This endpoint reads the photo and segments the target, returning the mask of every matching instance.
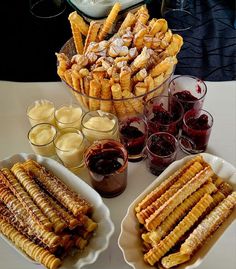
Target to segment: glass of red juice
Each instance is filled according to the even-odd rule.
[[[126,149],[128,153],[128,160],[131,162],[137,162],[142,160],[143,158],[143,150],[145,146],[147,137],[147,126],[146,122],[142,116],[133,116],[135,117],[130,117],[122,120],[119,122],[120,140]]]
[[[176,97],[165,95],[160,95],[149,100],[145,103],[144,108],[144,114],[148,127],[148,134],[149,136],[154,133],[159,132],[167,132],[177,137],[179,136],[179,131],[181,126],[184,113],[183,107]]]
[[[202,110],[196,110],[192,109],[185,113],[183,120],[182,132],[179,141],[180,148],[186,153],[189,154],[197,154],[206,151],[206,150],[210,136],[213,124],[213,118],[211,114],[205,110],[201,109]]]
[[[102,196],[108,198],[114,197],[120,195],[125,189],[127,185],[127,176],[128,158],[128,154],[124,146],[120,142],[110,139],[105,140],[99,140],[94,142],[86,151],[84,155],[85,163],[90,175],[91,183],[94,189]]]
[[[176,160],[177,149],[178,143],[177,139],[172,135],[168,133],[164,132],[159,132],[151,135],[148,139],[146,145],[146,163],[148,168],[151,173],[157,176],[163,172],[172,162]]]
[[[185,112],[186,112],[191,109],[195,109],[197,110],[202,108],[207,91],[207,87],[205,83],[200,79],[196,77],[192,76],[184,75],[180,75],[171,80],[170,84],[169,85],[169,95],[171,96],[175,96],[181,103],[183,107]]]

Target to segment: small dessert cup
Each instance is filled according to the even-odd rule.
[[[178,138],[180,127],[181,127],[184,111],[182,106],[178,99],[172,96],[161,95],[151,99],[145,104],[144,113],[145,118],[148,126],[148,134],[149,136],[154,133],[159,132],[168,132]]]
[[[127,183],[128,154],[126,150],[122,144],[115,140],[110,139],[106,140],[95,141],[86,151],[85,154],[85,163],[88,169],[90,175],[91,181],[93,187],[101,196],[109,198],[117,196],[121,194],[125,190]]]
[[[84,135],[78,130],[74,128],[64,128],[59,131],[57,136],[54,141],[57,156],[60,159],[64,166],[72,170],[83,166],[84,162],[83,160],[83,156],[84,152],[88,146],[88,144],[84,137]]]
[[[186,153],[189,154],[197,154],[205,151],[207,147],[211,132],[213,124],[213,118],[211,114],[205,110],[195,110],[193,109],[185,113],[183,120],[182,132],[179,141],[180,148]]]
[[[47,123],[41,123],[36,125],[35,125],[29,130],[28,135],[28,140],[34,152],[37,154],[48,157],[53,157],[56,155],[55,151],[54,142],[53,144],[55,137],[56,139],[57,132],[56,128],[51,124]]]
[[[55,115],[54,113],[57,128],[59,129],[68,128],[75,128],[79,130],[81,129],[81,121],[83,113],[82,109],[80,106],[73,104],[69,104],[71,105],[63,105],[57,109],[55,111]]]
[[[128,158],[130,162],[137,162],[142,160],[143,158],[143,150],[145,146],[147,137],[147,126],[146,122],[142,116],[137,116],[133,117],[130,117],[123,120],[119,122],[120,136],[120,140],[121,142],[125,147],[128,152]]]
[[[205,82],[198,78],[193,76],[183,75],[181,75],[176,77],[172,80],[171,81],[169,85],[169,95],[171,96],[175,96],[181,103],[183,107],[185,112],[186,112],[191,109],[195,109],[197,110],[202,108],[207,91],[207,87],[205,83]]]
[[[151,173],[157,176],[163,172],[172,162],[176,160],[177,149],[178,143],[177,139],[172,135],[168,133],[164,132],[160,132],[152,134],[147,141],[145,153],[146,155],[146,163],[148,168]]]

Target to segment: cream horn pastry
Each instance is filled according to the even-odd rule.
[[[85,214],[89,212],[92,208],[88,201],[82,198],[81,196],[70,189],[57,177],[44,167],[32,160],[27,160],[29,161],[24,162],[23,166],[30,175],[32,175],[35,180],[47,191],[54,197],[66,208],[72,212],[74,216],[78,216],[82,213]]]
[[[66,228],[66,224],[60,217],[55,209],[51,204],[43,191],[39,186],[26,172],[20,163],[16,163],[11,169],[22,185],[29,194],[35,203],[41,210],[49,219],[53,224],[53,226],[55,233],[56,233],[60,232]]]
[[[22,234],[10,224],[4,220],[0,217],[0,229],[1,233],[11,240],[16,246],[16,247],[20,249],[24,252],[31,258],[36,261],[39,262],[47,268],[50,269],[54,269],[58,268],[61,264],[61,260],[53,255],[53,254],[41,247],[35,244]]]
[[[50,249],[55,247],[59,245],[60,237],[53,232],[48,231],[42,226],[35,222],[33,218],[29,215],[27,211],[21,203],[13,194],[7,187],[2,184],[0,184],[0,199],[8,208],[18,221],[22,224],[28,225],[27,226],[29,230],[31,234],[32,233]]]
[[[14,174],[7,168],[3,168],[2,170],[1,168],[0,178],[3,183],[7,186],[22,204],[26,209],[28,213],[38,224],[43,226],[46,230],[52,230],[52,226],[53,226],[52,222],[46,217],[34,202],[30,196],[25,190]]]

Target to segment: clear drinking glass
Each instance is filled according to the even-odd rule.
[[[194,16],[194,2],[196,1],[186,0],[162,0],[161,9],[161,13],[162,17],[166,19],[168,23],[168,27],[173,31],[183,31],[188,30],[193,26],[196,21],[196,19]]]

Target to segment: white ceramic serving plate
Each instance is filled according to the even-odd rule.
[[[63,166],[54,160],[37,155],[33,154],[20,153],[12,156],[4,160],[0,161],[0,168],[5,167],[11,168],[14,163],[18,162],[22,162],[28,159],[32,159],[45,166],[63,181],[67,185],[76,192],[80,194],[90,202],[93,206],[93,219],[98,223],[98,227],[95,234],[89,243],[87,247],[83,251],[79,252],[72,257],[71,256],[67,257],[60,268],[64,269],[68,268],[79,269],[88,264],[94,263],[102,251],[103,252],[108,247],[110,238],[114,231],[114,226],[110,218],[110,211],[104,203],[99,194],[95,191],[86,183],[81,179]],[[1,237],[20,253],[22,255],[31,262],[35,262],[26,255],[12,244],[8,239],[1,235]]]
[[[144,262],[143,257],[141,242],[139,235],[139,225],[135,215],[135,207],[147,194],[175,171],[183,165],[188,160],[194,156],[188,156],[184,158],[173,163],[150,185],[135,199],[129,207],[125,216],[121,224],[121,232],[119,236],[118,243],[121,250],[122,250],[125,261],[131,266],[136,269],[147,269],[154,268]],[[190,261],[178,267],[178,269],[191,269],[195,268],[200,265],[204,258],[206,258],[207,254],[219,238],[224,232],[230,224],[235,225],[234,230],[236,230],[236,221],[232,221],[236,219],[236,209],[231,215],[215,233],[191,259]],[[236,168],[229,163],[224,160],[220,158],[207,153],[203,153],[204,160],[209,163],[216,174],[221,177],[232,185],[234,190],[236,190]]]

